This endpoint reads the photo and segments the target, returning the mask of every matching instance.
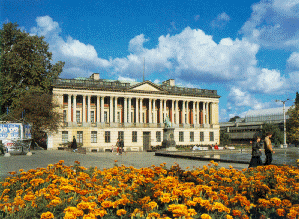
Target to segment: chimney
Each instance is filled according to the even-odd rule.
[[[98,73],[94,73],[89,77],[94,80],[99,80],[100,78],[100,74]]]

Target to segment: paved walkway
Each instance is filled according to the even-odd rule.
[[[182,169],[197,167],[202,167],[203,165],[207,165],[210,161],[191,160],[166,157],[155,156],[155,152],[128,152],[125,154],[116,156],[116,153],[102,152],[104,153],[92,153],[82,154],[65,151],[57,150],[39,150],[35,151],[32,151],[33,155],[32,156],[20,155],[15,155],[8,157],[0,156],[0,179],[8,175],[8,172],[13,171],[18,171],[19,169],[23,169],[26,171],[40,167],[47,167],[48,164],[52,164],[56,163],[60,160],[64,160],[66,165],[74,165],[74,161],[80,161],[82,166],[87,168],[92,167],[97,167],[101,169],[106,168],[111,168],[114,166],[115,160],[118,160],[118,165],[132,166],[136,168],[149,167],[153,165],[159,166],[161,163],[165,162],[168,168],[175,163],[179,164]],[[219,166],[228,168],[231,164],[234,168],[240,169],[247,168],[249,164],[244,164],[222,163],[220,161]]]

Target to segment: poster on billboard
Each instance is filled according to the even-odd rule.
[[[13,139],[20,138],[21,136],[20,130],[21,130],[20,124],[0,124],[0,139]]]
[[[23,126],[24,134],[24,139],[31,139],[31,126],[29,125],[25,125]]]

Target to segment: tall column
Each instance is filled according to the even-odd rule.
[[[127,123],[127,97],[124,97],[124,123]]]
[[[131,102],[132,98],[129,97],[128,100],[128,123],[132,123],[131,112]]]
[[[160,99],[160,104],[159,113],[159,117],[160,123],[163,123],[162,118],[162,101],[164,100]]]
[[[179,124],[179,100],[176,100],[176,124]]]
[[[148,111],[149,117],[149,123],[152,123],[152,107],[151,103],[152,99],[149,99],[149,107]]]
[[[76,103],[77,105],[76,100],[77,95],[73,95],[73,122],[76,123],[77,123],[76,114]],[[79,121],[80,123],[80,120]]]
[[[140,106],[139,104],[140,110],[139,109],[140,112],[140,123],[143,123],[143,98],[140,98]]]
[[[192,105],[193,119],[192,123],[195,124],[195,105],[193,100]]]
[[[110,97],[109,112],[110,115],[109,118],[110,116],[109,123],[113,123],[113,98],[111,95]]]
[[[97,112],[96,117],[96,122],[99,123],[100,121],[100,98],[102,97],[98,96],[97,95],[97,99],[96,103],[97,101],[96,112]]]
[[[136,104],[135,108],[136,112],[136,123],[139,123],[139,100],[141,99],[137,98],[136,99]]]
[[[83,95],[83,102],[82,107],[83,109],[82,110],[83,118],[82,123],[85,123],[86,121],[86,95]]]
[[[117,108],[118,110],[117,102],[118,98],[117,97],[113,97],[115,98],[114,101],[114,122],[117,123]]]
[[[186,101],[186,108],[187,122],[185,123],[189,124],[190,120],[189,119],[189,101]]]
[[[68,111],[67,115],[68,117],[67,122],[71,122],[71,109],[72,111],[71,106],[71,96],[72,98],[71,94],[68,94]]]
[[[206,102],[206,124],[209,124],[209,104],[210,103]]]
[[[153,123],[157,123],[156,112],[156,103],[155,105],[156,101],[157,100],[153,99]]]
[[[182,106],[183,104],[182,115],[182,124],[185,124],[185,112],[186,114],[185,107],[186,101],[183,100]]]
[[[90,105],[91,101],[91,97],[89,94],[87,97],[88,104],[87,109],[87,114],[88,118],[87,116],[87,122],[91,122],[91,110]]]
[[[100,105],[101,111],[101,123],[104,123],[104,98],[106,97],[102,96],[100,97],[101,99],[100,103],[101,107]]]
[[[166,99],[162,102],[164,102],[164,108],[163,112],[164,118],[163,123],[166,118],[166,113],[167,115],[166,110],[166,106],[167,100]]]
[[[196,102],[197,108],[196,106],[197,115],[197,119],[196,124],[199,124],[199,102]]]
[[[213,110],[214,104],[212,101],[210,104],[210,117],[211,121],[210,124],[213,124]]]

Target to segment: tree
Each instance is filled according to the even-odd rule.
[[[14,118],[19,119],[25,114],[26,121],[32,124],[33,138],[38,139],[40,131],[53,131],[58,128],[60,121],[60,115],[54,111],[55,105],[52,100],[52,83],[54,79],[57,79],[63,68],[64,62],[58,62],[52,65],[52,53],[48,51],[49,45],[44,41],[44,37],[32,36],[24,31],[21,31],[16,23],[5,23],[0,31],[0,56],[1,65],[0,74],[0,115],[5,113],[7,106],[11,114]]]
[[[236,122],[236,120],[240,118],[239,116],[235,116],[232,118],[230,118],[229,122]]]
[[[231,140],[228,133],[225,132],[225,130],[221,130],[220,133],[220,141],[221,145],[229,145],[231,142]]]
[[[288,116],[289,114],[289,118],[287,121],[287,137],[288,141],[297,145],[299,144],[299,95],[297,91],[296,94],[295,105],[290,108],[287,113]]]
[[[64,64],[63,62],[59,62],[53,65],[51,62],[52,58],[52,53],[48,51],[49,47],[47,43],[43,39],[45,37],[32,36],[24,31],[21,31],[16,23],[3,24],[3,27],[0,31],[0,36],[1,42],[0,49],[1,55],[0,60],[1,60],[0,83],[1,88],[0,93],[1,100],[0,105],[0,114],[4,113],[7,107],[11,107],[14,101],[19,100],[26,90],[32,90],[48,93],[52,91],[52,80],[57,79],[62,70]]]
[[[262,135],[264,139],[266,137],[266,133],[268,132],[272,133],[272,135],[271,142],[276,145],[279,145],[283,143],[283,130],[282,132],[277,124],[273,124],[265,123],[262,128]]]

